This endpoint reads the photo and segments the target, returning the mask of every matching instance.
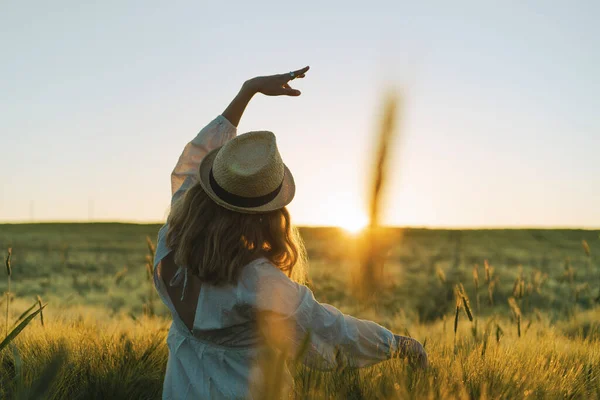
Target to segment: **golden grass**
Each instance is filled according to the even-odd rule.
[[[429,355],[430,367],[427,371],[415,371],[399,360],[393,360],[368,368],[358,370],[342,369],[331,372],[318,372],[301,367],[296,370],[295,385],[292,397],[317,399],[346,398],[417,399],[426,398],[455,398],[459,399],[482,398],[600,398],[600,340],[591,338],[569,337],[555,327],[549,327],[544,321],[534,323],[528,333],[520,338],[513,332],[506,333],[499,342],[488,343],[470,336],[468,325],[459,325],[456,345],[452,332],[445,332],[442,321],[429,325],[414,324],[409,328],[416,337],[426,338],[426,349]],[[58,354],[64,356],[53,374],[46,373],[48,388],[47,396],[52,399],[75,398],[147,399],[160,397],[167,352],[165,338],[169,321],[153,317],[142,317],[136,322],[127,319],[113,320],[103,323],[92,317],[71,320],[55,317],[47,318],[46,325],[32,324],[14,341],[21,364],[19,377],[15,376],[15,354],[6,351],[0,354],[2,390],[1,398],[10,398],[16,389],[15,382],[20,381],[21,392],[25,393],[40,382],[38,378]],[[396,331],[405,330],[404,319],[393,319],[391,328]],[[600,316],[600,309],[588,316],[592,319]]]

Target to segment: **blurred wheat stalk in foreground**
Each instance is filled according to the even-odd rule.
[[[400,95],[394,91],[389,91],[384,99],[383,113],[380,125],[372,175],[372,183],[369,196],[369,224],[362,237],[363,241],[359,279],[358,286],[359,292],[367,296],[374,294],[381,286],[383,279],[383,270],[385,254],[385,250],[382,245],[383,231],[380,225],[382,213],[383,196],[389,177],[389,163],[392,145],[397,135],[398,116],[400,108]]]
[[[382,202],[382,196],[388,176],[389,157],[397,123],[398,95],[394,92],[389,92],[385,100],[375,156],[375,161],[369,199],[369,225],[359,239],[359,266],[360,270],[357,277],[354,281],[357,287],[356,292],[365,297],[371,297],[381,286],[383,275],[383,265],[385,253],[381,240],[383,236],[380,225]],[[293,366],[295,370],[311,343],[310,331],[302,339],[298,350],[291,339],[295,334],[293,327],[289,325],[289,321],[281,321],[276,323],[272,320],[269,324],[259,321],[260,328],[272,348],[280,351],[273,351],[258,362],[259,369],[263,371],[264,381],[260,383],[254,382],[252,392],[261,393],[261,398],[279,398],[286,389],[283,377],[285,367],[285,360],[289,354],[295,354]],[[345,364],[339,353],[336,357],[338,368],[344,368]],[[286,295],[282,293],[273,298],[281,297]],[[265,290],[274,290],[269,287]]]

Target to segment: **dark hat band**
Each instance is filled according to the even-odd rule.
[[[233,206],[249,208],[262,206],[275,199],[281,190],[283,185],[283,180],[277,188],[271,192],[265,195],[256,197],[247,197],[234,194],[221,187],[216,181],[213,174],[213,170],[211,167],[209,175],[209,182],[211,187],[214,192],[220,199]]]

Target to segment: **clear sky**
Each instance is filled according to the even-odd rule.
[[[221,112],[246,78],[312,66],[306,80],[293,82],[303,93],[300,98],[255,97],[239,125],[240,132],[265,128],[276,133],[281,154],[296,177],[297,195],[289,209],[298,224],[345,225],[364,219],[372,153],[384,88],[392,84],[401,89],[404,97],[400,139],[395,143],[384,217],[388,224],[428,226],[600,226],[600,2],[590,1],[450,1],[428,2],[402,1],[211,1],[114,1],[2,2],[0,10],[0,221],[72,220],[162,221],[168,210],[170,173],[183,147],[202,126]]]

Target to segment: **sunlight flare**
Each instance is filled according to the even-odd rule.
[[[347,216],[347,217],[340,221],[339,226],[347,232],[353,234],[357,234],[361,232],[368,224],[368,218],[363,214],[358,214],[354,215]]]

